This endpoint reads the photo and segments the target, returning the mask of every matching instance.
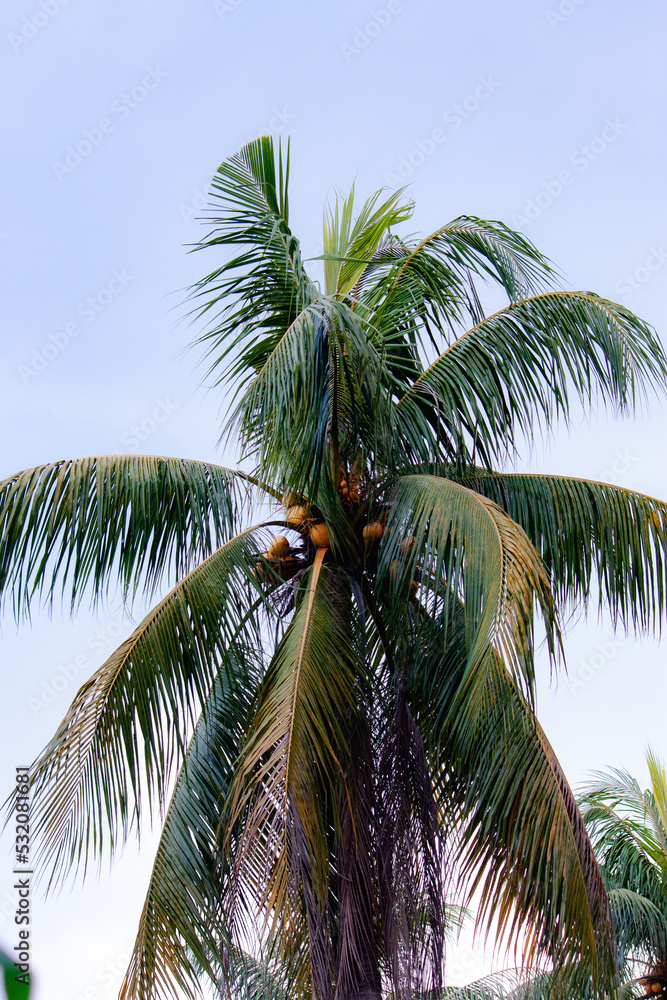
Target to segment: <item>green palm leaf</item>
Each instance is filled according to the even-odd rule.
[[[240,401],[234,418],[239,424],[242,443],[247,452],[256,455],[262,477],[284,482],[298,492],[314,495],[318,490],[323,468],[331,474],[333,484],[338,485],[338,458],[352,461],[364,445],[371,462],[381,460],[393,446],[390,400],[381,396],[382,361],[361,322],[350,307],[333,299],[322,299],[304,310],[285,333]]]
[[[581,807],[608,889],[617,929],[623,973],[626,977],[639,970],[643,974],[655,961],[664,962],[667,957],[667,831],[665,809],[667,777],[663,763],[650,748],[646,753],[651,782],[649,789],[642,790],[637,780],[625,770],[617,769],[595,773],[583,791]]]
[[[304,577],[304,588],[291,623],[268,670],[235,775],[227,829],[228,840],[239,823],[237,867],[242,880],[254,892],[257,902],[294,967],[297,986],[309,974],[306,947],[310,949],[311,974],[322,990],[331,979],[331,957],[326,948],[329,913],[327,821],[330,816],[332,789],[341,782],[347,750],[343,721],[356,713],[355,682],[357,655],[350,642],[349,591],[343,580],[323,563],[325,550],[320,549],[309,577]],[[307,925],[296,901],[302,892],[309,901]]]
[[[539,555],[522,528],[488,498],[446,479],[424,475],[399,478],[392,491],[392,508],[380,548],[377,583],[389,580],[400,609],[407,582],[418,572],[429,593],[431,614],[441,613],[446,623],[458,613],[459,601],[464,600],[467,650],[466,698],[473,698],[477,686],[482,680],[488,653],[498,650],[527,694],[533,690],[532,636],[534,603],[538,604],[547,629],[548,646],[553,656],[558,648],[558,628],[546,573]]]
[[[667,360],[654,332],[625,308],[589,292],[549,292],[519,301],[483,320],[456,341],[416,379],[398,403],[405,421],[423,429],[432,459],[437,459],[443,448],[422,413],[425,406],[438,410],[444,438],[464,438],[485,463],[513,453],[517,430],[530,437],[535,426],[549,427],[557,417],[569,417],[572,390],[583,406],[598,398],[620,412],[628,411],[652,387],[663,390],[667,382]],[[424,461],[424,447],[414,457]]]
[[[26,613],[35,594],[45,594],[51,601],[60,582],[63,594],[69,584],[71,609],[80,602],[87,586],[91,585],[97,599],[114,577],[119,580],[125,595],[136,590],[141,580],[150,592],[167,576],[182,576],[235,532],[244,490],[251,485],[245,474],[207,463],[180,459],[134,455],[109,456],[57,462],[25,471],[0,482],[0,593],[6,600],[11,593],[15,614]]]
[[[549,263],[527,239],[507,228],[503,223],[462,216],[420,241],[393,240],[384,252],[376,255],[360,282],[364,290],[364,304],[373,309],[373,322],[393,344],[408,330],[414,331],[415,342],[426,339],[441,351],[443,338],[447,340],[456,327],[467,322],[478,323],[485,317],[475,282],[477,278],[490,279],[499,284],[513,302],[540,290],[551,279],[553,272]]]
[[[206,301],[196,309],[197,316],[213,320],[213,325],[198,341],[208,345],[212,372],[235,351],[240,351],[230,374],[248,373],[261,368],[278,341],[303,309],[319,296],[303,268],[299,243],[290,230],[288,216],[289,149],[284,161],[281,149],[275,150],[272,136],[265,136],[248,144],[237,154],[221,164],[213,180],[211,196],[212,213],[205,218],[214,228],[194,248],[231,247],[236,254],[196,284],[190,291],[194,299]]]
[[[569,477],[522,474],[486,473],[480,470],[459,480],[499,504],[525,531],[540,553],[548,570],[552,588],[559,601],[570,606],[587,606],[592,594],[608,609],[614,621],[635,629],[648,629],[656,626],[662,612],[667,591],[667,503],[617,486]]]
[[[529,967],[545,955],[581,987],[591,974],[599,986],[615,984],[615,956],[610,912],[601,875],[574,798],[555,755],[523,694],[499,657],[490,654],[484,679],[485,695],[472,700],[459,697],[465,682],[466,643],[464,613],[461,608],[442,656],[429,647],[418,656],[409,674],[416,719],[425,739],[438,807],[459,836],[457,874],[463,878],[468,897],[479,894],[478,922],[518,952]]]
[[[355,186],[341,204],[337,198],[333,208],[325,211],[323,232],[326,290],[329,295],[344,295],[353,291],[390,228],[410,218],[413,208],[412,204],[399,205],[398,201],[403,195],[402,189],[381,202],[382,192],[377,192],[367,199],[355,219],[353,215]]]
[[[56,734],[32,768],[33,820],[41,835],[39,852],[40,866],[48,860],[52,866],[51,881],[59,881],[102,852],[106,839],[111,853],[139,820],[143,789],[162,806],[173,766],[185,749],[184,739],[208,693],[218,669],[234,672],[237,647],[258,642],[259,620],[249,612],[258,548],[251,528],[219,549],[184,579],[151,611],[130,636],[80,689]]]
[[[220,982],[222,974],[221,959],[223,944],[229,946],[221,917],[225,886],[217,845],[222,802],[228,793],[234,765],[239,753],[243,728],[260,672],[251,655],[239,649],[236,656],[235,672],[222,672],[217,675],[185,756],[167,811],[131,960],[120,995],[123,1000],[150,1000],[155,996],[192,997],[201,996],[201,969],[215,982]]]

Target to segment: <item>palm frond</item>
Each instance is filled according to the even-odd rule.
[[[299,242],[289,228],[289,147],[284,160],[281,147],[276,152],[272,136],[265,136],[247,144],[236,154],[222,163],[213,179],[211,195],[211,213],[205,218],[214,228],[193,248],[231,247],[234,255],[192,287],[191,295],[195,302],[205,301],[194,309],[198,317],[212,320],[213,326],[196,342],[208,344],[208,355],[211,359],[209,374],[216,371],[227,359],[231,365],[218,376],[219,383],[226,374],[248,378],[262,366],[280,338],[304,308],[319,295],[304,270]]]
[[[444,653],[433,646],[432,623],[422,630],[425,641],[412,640],[415,660],[409,673],[415,717],[426,742],[427,759],[432,770],[437,807],[452,833],[461,835],[451,851],[457,858],[458,889],[465,888],[466,900],[479,892],[478,924],[496,937],[497,947],[504,941],[529,967],[547,960],[582,983],[592,978],[598,989],[615,985],[615,950],[610,912],[603,880],[575,800],[556,757],[525,698],[499,656],[490,654],[484,678],[485,697],[462,699],[460,693],[465,684],[465,666],[468,654],[464,612],[462,607],[449,627]]]
[[[252,599],[258,545],[251,528],[218,550],[183,580],[151,611],[130,636],[80,689],[55,735],[31,769],[34,823],[41,833],[38,855],[41,870],[52,869],[50,884],[58,882],[99,856],[106,845],[111,853],[141,816],[142,790],[148,793],[149,804],[163,805],[173,766],[185,750],[186,735],[208,694],[217,670],[234,672],[235,650],[247,643],[261,648],[258,620]]]
[[[353,218],[355,186],[341,203],[337,197],[333,207],[325,210],[323,233],[325,264],[326,290],[329,295],[351,293],[391,227],[407,220],[412,215],[413,207],[412,202],[402,205],[398,203],[404,192],[400,189],[381,202],[382,191],[377,192],[366,200],[357,216]]]
[[[235,773],[226,838],[229,844],[235,826],[239,824],[237,866],[241,878],[256,896],[257,904],[286,948],[300,948],[292,940],[306,930],[314,988],[327,996],[332,979],[327,855],[327,818],[331,813],[331,791],[341,781],[341,757],[346,745],[342,721],[355,711],[355,679],[357,659],[350,642],[347,607],[350,598],[343,580],[323,564],[324,550],[319,550],[311,573],[305,577],[296,612],[266,674],[247,739]],[[304,928],[299,899],[303,895],[308,928]]]
[[[435,617],[439,612],[446,623],[458,612],[459,600],[464,601],[467,651],[466,698],[474,698],[477,685],[482,692],[486,658],[490,651],[498,650],[526,694],[531,698],[534,676],[532,645],[534,604],[538,605],[546,626],[549,651],[555,656],[559,646],[559,633],[546,573],[539,555],[522,528],[486,497],[439,476],[402,476],[391,490],[392,508],[379,549],[378,584],[388,581],[400,614],[401,598],[415,573],[429,595],[429,610]]]
[[[202,994],[202,971],[215,983],[221,983],[223,947],[229,949],[228,935],[221,919],[224,894],[228,890],[217,847],[221,807],[228,790],[253,692],[260,676],[259,666],[248,652],[237,648],[234,673],[224,671],[217,675],[193,735],[178,776],[166,815],[131,959],[120,994],[121,1000],[151,1000],[159,996],[199,998]]]
[[[364,290],[363,300],[366,307],[373,310],[373,323],[391,343],[410,331],[414,343],[428,341],[439,351],[459,325],[480,322],[484,315],[475,279],[489,279],[500,285],[513,303],[539,290],[552,279],[553,271],[549,263],[529,241],[500,222],[462,216],[419,241],[396,240],[375,256],[359,282]]]
[[[113,455],[58,462],[23,471],[0,482],[0,593],[6,602],[11,597],[16,616],[28,613],[31,601],[39,594],[52,601],[60,584],[63,596],[69,587],[71,610],[80,602],[89,585],[96,600],[114,580],[118,580],[125,596],[136,591],[141,582],[149,593],[165,578],[180,576],[209,555],[236,531],[244,492],[251,484],[245,474],[207,463],[181,459],[135,455],[119,456]]]
[[[471,472],[456,480],[488,497],[504,509],[525,531],[541,555],[548,572],[554,594],[562,605],[586,607],[595,587],[597,598],[608,610],[614,622],[640,631],[659,626],[667,595],[667,503],[617,486],[569,477],[526,474]]]
[[[373,465],[393,447],[390,400],[381,396],[382,362],[362,323],[349,306],[334,299],[322,299],[304,310],[285,333],[240,401],[233,418],[240,428],[242,445],[248,453],[256,455],[261,476],[285,482],[292,490],[309,495],[317,494],[323,469],[330,470],[330,448],[334,435],[341,460],[352,460],[362,447]]]
[[[572,392],[585,407],[598,399],[619,412],[628,412],[650,389],[663,391],[667,383],[667,358],[653,330],[622,306],[587,292],[557,291],[523,299],[485,319],[453,343],[413,383],[397,405],[424,432],[433,461],[441,452],[441,445],[422,412],[425,406],[442,416],[444,436],[451,437],[453,427],[467,442],[464,461],[476,453],[485,466],[514,452],[517,430],[530,437],[536,426],[550,427],[557,418],[569,418]]]
[[[642,958],[655,961],[667,954],[667,914],[654,902],[629,888],[612,884],[608,889],[608,896],[617,936],[619,955],[626,966],[638,958]]]

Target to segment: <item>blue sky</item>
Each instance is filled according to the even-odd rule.
[[[462,213],[504,220],[525,232],[561,269],[564,287],[590,289],[628,305],[666,336],[665,281],[667,274],[664,5],[651,1],[633,7],[615,0],[473,0],[464,5],[421,0],[271,4],[263,0],[161,1],[8,0],[0,14],[3,139],[0,256],[3,282],[0,369],[2,426],[0,476],[58,458],[131,450],[232,462],[216,446],[222,397],[203,388],[197,353],[182,353],[193,334],[185,322],[184,289],[215,262],[186,250],[199,236],[198,214],[216,165],[248,139],[267,132],[292,137],[292,223],[308,254],[318,253],[323,200],[354,181],[360,194],[406,182],[417,207],[409,229],[426,232]],[[665,699],[664,650],[649,642],[621,641],[594,615],[572,629],[567,643],[570,677],[551,689],[546,666],[541,679],[540,716],[573,784],[592,768],[626,765],[642,776],[645,743],[666,754],[664,727],[651,720],[650,706]],[[114,996],[134,934],[150,865],[151,837],[146,836],[139,859],[132,844],[112,875],[35,905],[34,937],[38,998],[104,1000]],[[97,618],[84,611],[75,621],[39,613],[17,633],[10,618],[3,626],[2,783],[8,789],[14,767],[32,759],[53,732],[77,687],[131,627],[112,602]],[[521,467],[599,478],[667,498],[665,405],[657,400],[636,421],[620,421],[602,413],[555,432],[548,449],[525,446]],[[0,865],[0,940],[13,945],[10,857]],[[464,949],[460,979],[483,966]]]

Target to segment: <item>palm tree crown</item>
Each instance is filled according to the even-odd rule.
[[[63,592],[74,608],[86,588],[99,596],[118,579],[128,597],[174,578],[179,581],[78,693],[59,729],[33,768],[34,820],[41,831],[41,864],[56,881],[124,840],[147,804],[168,808],[123,997],[196,995],[203,974],[232,988],[241,965],[261,959],[247,981],[319,1000],[375,998],[389,988],[407,996],[441,985],[449,893],[480,900],[479,921],[512,942],[525,960],[563,969],[577,964],[593,988],[614,983],[615,957],[609,906],[602,878],[571,791],[534,713],[534,614],[540,612],[551,659],[559,658],[561,609],[598,599],[620,625],[650,630],[661,615],[666,587],[667,505],[647,497],[588,480],[499,472],[523,438],[597,399],[624,413],[649,389],[666,387],[667,361],[653,331],[623,307],[589,293],[552,290],[553,270],[532,244],[500,223],[462,216],[423,239],[396,234],[412,213],[401,192],[370,197],[355,213],[353,194],[326,210],[324,225],[324,290],[308,276],[288,213],[289,159],[262,137],[222,164],[213,180],[209,233],[196,248],[229,255],[192,290],[214,379],[236,390],[230,418],[252,473],[173,458],[122,456],[64,461],[19,473],[0,484],[0,586],[20,615],[34,598]],[[507,296],[507,306],[485,316],[479,283],[491,282]]]

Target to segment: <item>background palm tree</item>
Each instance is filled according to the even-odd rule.
[[[607,890],[617,932],[620,972],[623,979],[655,973],[645,981],[650,994],[659,988],[667,993],[667,777],[663,761],[649,748],[646,755],[650,778],[650,788],[642,790],[638,781],[626,771],[618,769],[595,773],[580,801],[583,817],[592,840]]]
[[[441,985],[449,894],[480,900],[478,922],[511,943],[525,962],[580,969],[590,990],[615,980],[614,939],[604,885],[571,790],[534,715],[534,612],[539,611],[552,664],[558,660],[560,611],[599,599],[626,628],[653,629],[664,604],[667,505],[600,482],[500,472],[525,437],[597,399],[624,413],[649,389],[666,387],[667,361],[653,332],[625,308],[588,292],[552,291],[553,269],[531,244],[501,224],[462,216],[423,239],[396,234],[412,213],[401,193],[372,195],[355,214],[353,193],[326,210],[324,226],[324,290],[309,276],[288,220],[289,161],[264,137],[222,164],[213,180],[211,230],[197,248],[232,253],[193,289],[195,312],[209,324],[203,337],[216,381],[235,390],[230,420],[252,473],[172,458],[119,456],[59,462],[17,474],[0,485],[0,584],[18,615],[60,591],[73,609],[86,592],[99,597],[118,581],[127,599],[174,579],[179,581],[78,693],[60,728],[33,768],[33,821],[42,834],[38,864],[56,883],[123,841],[147,807],[167,812],[123,997],[196,995],[204,974],[231,991],[240,964],[260,960],[253,980],[303,997],[374,998],[390,987],[408,996]],[[487,317],[479,287],[489,281],[506,296],[507,305]]]

